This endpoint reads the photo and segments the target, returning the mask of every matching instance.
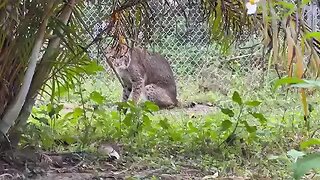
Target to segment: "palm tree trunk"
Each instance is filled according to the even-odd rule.
[[[32,50],[31,55],[29,59],[29,64],[26,71],[20,90],[17,96],[13,102],[4,114],[4,115],[0,122],[0,132],[4,135],[6,135],[11,127],[12,126],[13,126],[20,113],[20,112],[25,101],[31,85],[32,79],[34,75],[36,68],[39,54],[44,40],[46,29],[50,15],[48,12],[40,25],[35,42],[34,46]],[[48,5],[48,9],[51,10],[54,1],[50,1]]]
[[[18,117],[16,121],[16,125],[12,129],[9,134],[9,138],[11,142],[11,147],[16,147],[18,144],[22,133],[21,128],[24,127],[31,113],[32,108],[35,103],[35,99],[37,96],[39,90],[43,84],[46,80],[54,64],[50,61],[55,58],[56,53],[59,47],[61,38],[57,36],[52,38],[49,42],[48,47],[42,59],[37,68],[37,70],[32,80],[32,83],[25,102]],[[59,19],[62,23],[66,25],[69,20],[71,16],[72,11],[76,4],[75,0],[69,0],[69,3],[65,5],[59,17]],[[60,33],[62,33],[62,29],[60,29]]]

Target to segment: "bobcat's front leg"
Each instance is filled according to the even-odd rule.
[[[127,102],[131,93],[132,89],[132,87],[130,85],[126,84],[125,86],[124,84],[122,95],[122,102]],[[125,114],[127,113],[127,109],[124,109],[123,112]],[[118,110],[120,110],[119,108]]]
[[[133,88],[128,85],[126,85],[123,87],[122,98],[122,102],[127,102],[131,93],[132,89]]]
[[[135,104],[137,104],[140,98],[142,91],[144,85],[143,78],[139,78],[141,77],[138,78],[133,80],[132,85],[132,91],[130,95],[132,100]]]

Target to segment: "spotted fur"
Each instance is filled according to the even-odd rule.
[[[120,45],[120,50],[109,48],[106,51],[108,60],[110,61],[123,83],[122,101],[127,101],[131,99],[136,103],[142,100],[148,100],[153,102],[161,108],[170,108],[176,106],[178,102],[177,99],[176,83],[175,82],[173,72],[168,61],[164,57],[157,53],[148,53],[145,49],[137,48],[129,48],[124,45]]]

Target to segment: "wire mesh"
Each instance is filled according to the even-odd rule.
[[[319,31],[320,27],[320,10],[317,4],[319,2],[314,1],[304,7],[304,18],[306,22],[313,32],[314,31]]]
[[[177,80],[182,79],[184,81],[218,81],[224,78],[230,74],[225,74],[218,68],[211,68],[214,66],[219,68],[219,62],[222,57],[217,47],[209,41],[207,26],[204,16],[204,13],[201,7],[201,0],[189,1],[182,0],[174,1],[149,0],[151,17],[148,29],[148,34],[149,38],[144,38],[144,34],[140,33],[138,37],[138,44],[144,46],[151,52],[157,52],[166,57],[169,61],[173,69]],[[101,30],[105,28],[107,24],[103,20],[103,14],[111,14],[111,4],[107,3],[103,4],[94,4],[85,7],[84,12],[85,15],[84,20],[92,33],[91,37],[88,35],[84,35],[91,41]],[[316,32],[320,27],[320,15],[318,6],[314,3],[311,3],[304,8],[304,17],[308,25]],[[107,73],[112,73],[105,60],[104,56],[99,51],[107,46],[107,40],[105,39],[99,43],[93,46],[89,50],[91,57],[97,59],[105,68]],[[252,69],[251,63],[256,61],[251,60],[255,54],[253,52],[259,48],[252,48],[248,56],[235,51],[235,56],[244,57],[237,59],[242,63],[239,67],[244,69],[243,63],[246,63],[248,69]],[[217,80],[212,76],[220,76]]]
[[[178,4],[174,3],[170,4],[155,0],[150,2],[151,14],[149,34],[148,41],[144,41],[143,34],[140,34],[141,41],[137,44],[144,46],[151,52],[157,52],[166,57],[169,61],[177,77],[196,77],[206,63],[218,56],[218,52],[216,47],[210,44],[205,21],[201,10],[200,1],[196,1],[192,3],[182,2]],[[84,10],[85,15],[84,20],[92,33],[92,36],[84,35],[91,40],[107,25],[102,20],[100,15],[110,11],[110,5],[92,4],[94,5],[87,6]],[[104,41],[97,45],[92,46],[89,50],[91,57],[96,59],[103,64],[107,71],[109,71],[109,69],[102,54],[99,50],[98,46],[105,48],[107,43]]]

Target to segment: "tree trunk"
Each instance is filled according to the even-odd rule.
[[[9,130],[14,124],[19,115],[23,105],[26,99],[36,68],[38,59],[38,55],[40,54],[41,47],[42,47],[45,35],[47,24],[50,16],[47,16],[42,22],[37,33],[37,35],[29,60],[29,64],[26,71],[20,90],[17,96],[9,107],[4,114],[4,115],[0,122],[0,132],[5,135],[7,134]],[[51,9],[53,5],[53,1],[48,5],[48,9]]]
[[[50,61],[55,58],[57,50],[59,47],[61,39],[57,36],[49,41],[48,47],[42,59],[37,68],[37,70],[32,80],[32,83],[25,102],[22,108],[18,118],[16,120],[16,124],[11,130],[9,134],[9,139],[13,148],[16,148],[20,140],[22,133],[22,129],[25,125],[31,113],[33,107],[39,90],[46,81],[49,74],[52,69],[53,65]],[[75,0],[69,0],[69,3],[65,5],[59,17],[59,19],[62,23],[66,25],[71,16],[72,11],[75,5]],[[60,28],[60,34],[62,31]]]

